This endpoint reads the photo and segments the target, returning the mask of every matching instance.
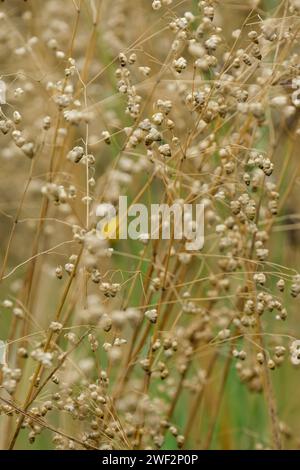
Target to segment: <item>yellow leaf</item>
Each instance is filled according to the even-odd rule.
[[[102,235],[106,238],[111,240],[115,240],[118,239],[119,235],[119,228],[118,217],[114,217],[105,225],[102,231]]]

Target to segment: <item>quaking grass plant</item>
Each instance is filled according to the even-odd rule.
[[[7,0],[1,3],[0,22],[1,180],[0,191],[1,255],[0,278],[1,311],[0,322],[0,444],[2,449],[278,449],[299,447],[297,380],[300,357],[298,297],[300,293],[298,220],[299,156],[300,60],[299,56],[300,6],[299,0],[223,0],[65,0]],[[153,240],[144,232],[139,240],[100,238],[97,233],[97,210],[107,204],[116,205],[120,195],[127,195],[130,203],[203,204],[205,208],[205,244],[201,250],[186,251],[185,239]]]

